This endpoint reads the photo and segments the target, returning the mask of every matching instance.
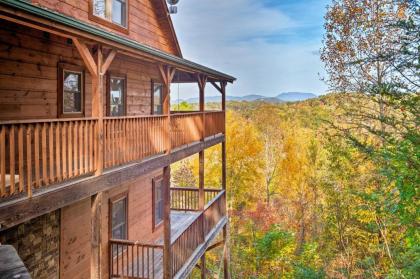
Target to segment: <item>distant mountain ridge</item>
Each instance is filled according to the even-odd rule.
[[[254,94],[242,96],[227,96],[226,99],[228,101],[245,101],[249,102],[256,101],[260,101],[274,103],[290,102],[303,101],[308,99],[317,98],[318,96],[312,93],[300,92],[285,92],[273,97],[269,97],[261,95]],[[217,102],[221,100],[221,97],[217,96],[206,96],[206,102]],[[198,103],[200,98],[190,98],[180,101],[185,101],[189,103]]]

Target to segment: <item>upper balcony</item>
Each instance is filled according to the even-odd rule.
[[[99,120],[94,118],[8,121],[0,121],[0,195],[3,201],[16,197],[26,196],[31,197],[35,191],[39,191],[53,184],[61,183],[75,179],[94,175],[100,164],[109,169],[163,154],[169,149],[176,149],[209,137],[213,137],[224,134],[225,128],[225,115],[223,111],[177,113],[169,115],[122,117],[105,117],[102,124],[103,130],[103,156],[98,156],[99,150],[98,146]],[[99,162],[98,158],[103,158],[103,162]]]

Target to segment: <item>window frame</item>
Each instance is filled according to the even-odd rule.
[[[58,93],[57,101],[57,114],[58,118],[73,118],[84,117],[85,115],[85,71],[84,67],[69,64],[59,63],[57,69],[58,69],[57,80],[57,95]],[[70,72],[77,73],[81,74],[81,112],[64,112],[64,103],[63,105],[64,97],[64,72]]]
[[[106,115],[109,117],[122,117],[127,116],[127,88],[127,75],[115,72],[109,71],[107,72],[106,83]],[[111,78],[115,77],[114,78],[124,79],[124,85],[123,100],[124,106],[123,115],[117,116],[111,116],[110,106],[111,82]]]
[[[156,215],[156,199],[155,201],[156,193],[156,187],[157,181],[162,181],[162,190],[161,188],[162,193],[162,197],[163,213],[164,215],[164,207],[165,207],[164,203],[164,199],[163,194],[164,194],[163,175],[161,175],[154,177],[152,180],[152,231],[154,232],[163,225],[164,221],[164,216],[162,216],[162,220],[156,224]]]
[[[152,79],[151,82],[151,115],[163,115],[163,96],[164,84],[162,82],[158,81]],[[162,113],[160,114],[156,114],[154,110],[154,90],[155,84],[160,84],[162,87],[160,99],[161,99],[162,111]]]
[[[112,19],[109,19],[98,16],[94,14],[94,1],[96,0],[90,0],[88,1],[89,5],[89,11],[88,16],[89,20],[91,20],[107,27],[126,34],[129,34],[129,13],[129,0],[125,0],[126,2],[126,26],[120,25],[116,23],[113,22]],[[105,2],[109,1],[113,1],[111,0],[105,0]],[[112,9],[111,11],[111,16],[112,14]]]
[[[109,239],[113,239],[112,234],[113,229],[112,224],[112,216],[113,210],[112,212],[113,206],[114,204],[124,199],[126,200],[125,205],[125,211],[126,221],[125,225],[126,231],[126,237],[125,241],[129,239],[129,232],[128,228],[129,228],[128,224],[129,220],[129,205],[128,192],[124,192],[110,198],[109,201],[109,213],[108,224],[109,230],[108,235],[109,233]]]

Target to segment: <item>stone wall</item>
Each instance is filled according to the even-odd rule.
[[[58,210],[36,218],[0,233],[0,243],[13,245],[30,273],[33,279],[43,278],[41,279],[59,278],[59,263],[60,219],[60,210]]]

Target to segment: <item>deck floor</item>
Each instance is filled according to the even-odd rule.
[[[154,266],[152,266],[152,262],[146,263],[145,261],[143,264],[143,259],[141,258],[137,261],[141,264],[137,265],[131,266],[125,272],[129,278],[154,278],[159,279],[163,278],[163,255],[161,251],[156,251],[153,256],[154,260]],[[181,211],[171,211],[171,238],[173,242],[179,235],[187,229],[196,218],[199,214],[199,212]],[[156,244],[163,244],[163,239],[159,239]],[[119,278],[118,276],[113,278]]]

